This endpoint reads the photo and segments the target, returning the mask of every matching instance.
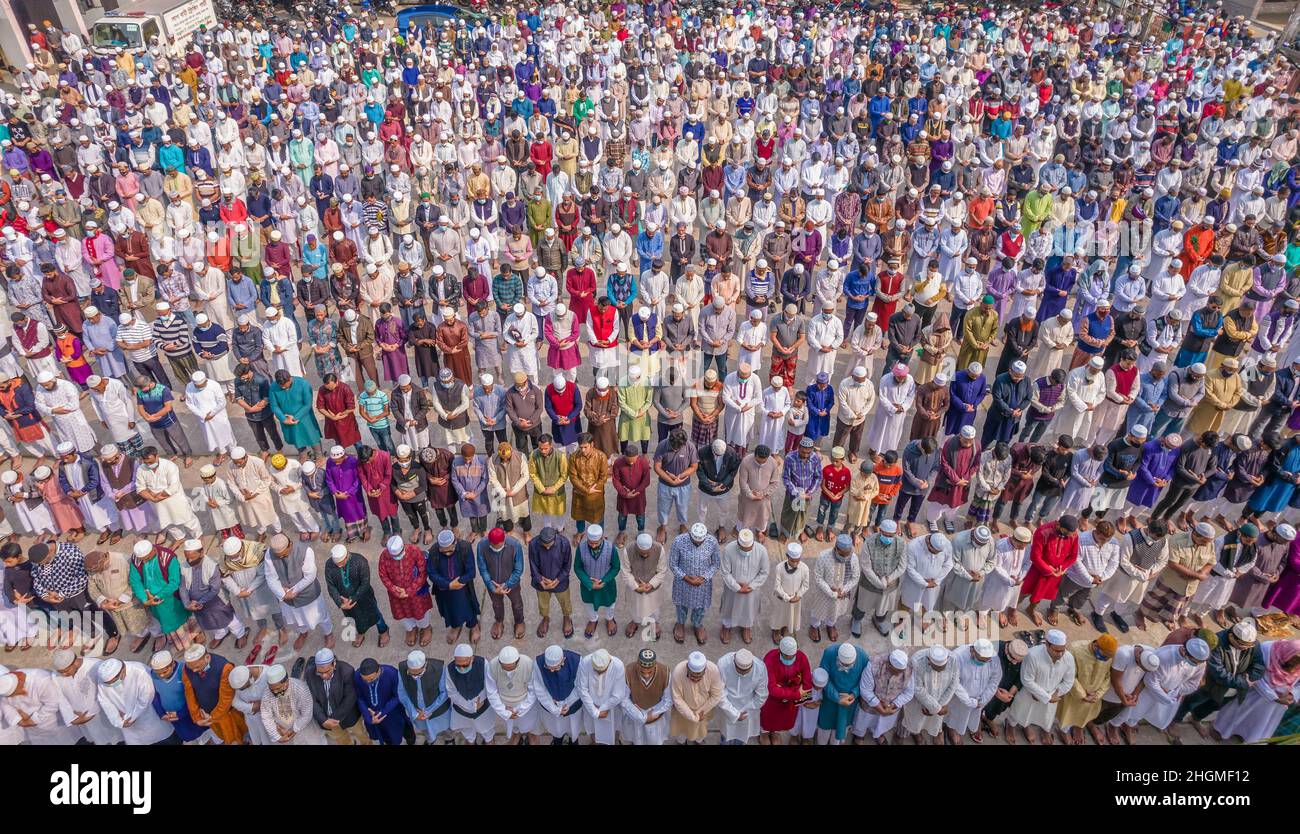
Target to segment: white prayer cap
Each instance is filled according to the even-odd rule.
[[[191,376],[191,381],[196,385],[201,386],[205,384],[208,378],[205,372],[201,371],[195,371]]]
[[[83,315],[88,318],[92,318],[100,313],[100,310],[94,305],[88,305],[83,310]]]
[[[33,478],[38,481],[44,480],[50,477],[53,473],[50,467],[45,465],[41,465],[34,469],[32,473]]]
[[[418,648],[408,653],[407,660],[407,669],[422,669],[426,666],[427,660],[426,654]]]
[[[1050,645],[1059,647],[1067,644],[1067,635],[1059,629],[1050,629],[1046,635],[1046,642]]]
[[[246,450],[241,446],[233,446],[230,451],[230,457],[234,460],[239,460],[245,458],[247,455]]]
[[[123,662],[116,658],[110,658],[101,662],[97,669],[99,681],[105,683],[114,679],[119,675],[124,667]]]
[[[151,542],[144,540],[140,540],[135,543],[133,547],[133,554],[138,558],[142,558],[153,551],[154,546]]]
[[[1144,644],[1136,647],[1141,650],[1141,656],[1139,662],[1146,671],[1153,671],[1159,668],[1160,664],[1160,659],[1154,647]]]
[[[39,373],[37,379],[38,384],[45,384],[54,381],[55,377],[54,373],[47,370]]]
[[[1208,659],[1210,652],[1210,647],[1206,641],[1198,637],[1194,637],[1187,642],[1185,647],[1188,655],[1198,662],[1202,662]]]
[[[969,425],[967,426],[963,426],[960,432],[961,437],[971,439],[975,437],[976,433],[974,426]]]
[[[889,662],[892,667],[898,670],[905,670],[909,664],[909,659],[907,654],[901,649],[895,649],[889,653]]]
[[[1286,541],[1293,541],[1296,537],[1297,531],[1292,525],[1283,523],[1277,526],[1274,532],[1281,538]]]
[[[1014,528],[1013,535],[1014,539],[1022,543],[1029,543],[1032,539],[1033,533],[1029,528],[1022,526]]]
[[[228,677],[228,682],[232,688],[238,690],[247,685],[251,677],[251,671],[247,666],[241,665],[232,669]]]
[[[335,445],[330,448],[329,453],[330,457],[335,458],[343,458],[346,454],[345,449],[339,445]]]
[[[703,541],[708,536],[708,529],[704,524],[696,522],[690,529],[690,537],[694,542],[699,543]]]
[[[507,645],[501,649],[497,658],[498,662],[503,665],[510,665],[518,662],[520,658],[519,650],[511,645]]]
[[[1101,370],[1104,368],[1104,359],[1099,356],[1094,356],[1089,361],[1089,366],[1094,369]]]
[[[637,536],[636,541],[637,546],[643,551],[649,550],[654,545],[654,538],[648,533],[642,533]]]
[[[602,526],[598,524],[592,524],[587,529],[587,539],[594,542],[600,541],[604,535]]]
[[[747,649],[743,648],[736,652],[733,660],[737,669],[747,670],[753,667],[754,660],[754,655]]]
[[[707,664],[706,656],[702,652],[696,651],[692,651],[688,657],[687,662],[687,666],[690,671],[696,673],[703,672]]]
[[[940,645],[935,645],[930,647],[927,653],[928,658],[931,664],[935,666],[943,666],[949,661],[950,653],[948,649]]]
[[[110,443],[101,446],[99,453],[101,457],[108,458],[115,456],[120,452],[116,444]]]
[[[794,656],[797,652],[797,642],[795,638],[791,636],[785,636],[780,640],[779,649],[781,654],[787,656]]]
[[[266,673],[268,684],[277,684],[284,681],[287,677],[287,672],[285,668],[282,664],[275,664],[267,669]]]
[[[480,383],[484,386],[489,386],[494,383],[494,379],[492,374],[485,373],[480,376]]]
[[[976,654],[980,657],[986,659],[990,659],[996,654],[996,646],[992,641],[986,638],[982,638],[975,641],[973,645]]]
[[[169,650],[163,650],[155,653],[151,656],[149,663],[150,667],[156,670],[161,670],[170,666],[175,661]]]
[[[207,324],[210,320],[208,316],[204,313],[199,312],[195,316],[195,320],[197,324],[202,325]]]
[[[592,662],[592,666],[596,671],[601,672],[605,671],[609,666],[611,662],[611,655],[607,650],[602,648],[595,651],[591,656]]]
[[[552,644],[545,649],[544,656],[544,661],[547,666],[559,666],[562,662],[564,658],[564,651],[560,645]]]
[[[51,660],[52,668],[56,671],[61,671],[67,668],[73,664],[77,658],[77,654],[69,649],[59,649],[53,653]]]
[[[1026,372],[1027,366],[1022,360],[1016,360],[1011,363],[1010,368],[1013,373],[1022,374]]]
[[[983,525],[981,525],[974,528],[973,537],[977,542],[984,543],[989,541],[991,537],[991,532],[989,528]]]
[[[203,545],[201,539],[192,538],[190,539],[186,539],[183,544],[183,550],[187,551],[194,550],[203,550]]]
[[[399,535],[393,535],[386,541],[386,548],[389,553],[395,556],[402,554],[405,549],[405,540]]]
[[[7,485],[11,485],[17,482],[19,474],[16,470],[6,470],[2,473],[0,473],[0,483]]]
[[[1215,530],[1211,525],[1206,522],[1198,522],[1193,528],[1193,532],[1198,536],[1205,538],[1215,538]]]
[[[454,658],[473,658],[473,649],[468,643],[459,643],[454,650]]]
[[[238,554],[243,548],[243,542],[238,538],[232,536],[224,539],[221,546],[223,554],[227,556],[232,556]]]
[[[608,378],[604,376],[601,376],[596,379],[596,386],[598,390],[605,390],[609,388],[609,382]]]
[[[813,685],[820,688],[826,686],[829,681],[829,673],[824,669],[819,667],[813,670]]]
[[[336,544],[331,549],[329,554],[331,559],[338,564],[342,564],[347,560],[348,554],[347,548],[341,544]]]
[[[130,312],[124,312],[119,315],[118,320],[120,325],[129,325],[132,321],[132,316]]]
[[[450,529],[445,529],[440,531],[435,542],[441,547],[446,547],[452,545],[455,540],[455,535]]]
[[[801,559],[803,550],[802,545],[797,542],[789,542],[786,547],[786,556],[791,559],[797,560]]]
[[[303,462],[301,465],[301,474],[309,476],[316,472],[317,467],[314,461],[309,460]]]
[[[739,531],[737,539],[741,546],[746,547],[752,546],[754,542],[754,534],[752,530],[746,528]]]
[[[837,651],[837,659],[839,663],[847,665],[853,662],[857,656],[857,648],[850,643],[845,642],[840,644]]]
[[[1257,629],[1254,621],[1250,619],[1243,619],[1235,624],[1232,629],[1232,635],[1240,641],[1252,644],[1256,642],[1258,635]]]
[[[72,442],[64,441],[66,442],[59,443],[56,449],[57,454],[61,456],[69,454],[75,451],[75,446]]]
[[[516,303],[512,308],[512,313],[518,316],[522,316],[526,311],[524,304],[520,303]]]
[[[207,653],[206,647],[199,643],[193,643],[187,647],[184,653],[183,658],[185,662],[196,662],[202,659]]]

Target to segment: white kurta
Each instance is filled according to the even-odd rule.
[[[521,655],[515,669],[506,671],[496,658],[488,661],[485,677],[485,690],[492,709],[502,721],[507,739],[517,733],[528,734],[535,732],[538,722],[536,698],[531,689],[534,661],[528,655]]]
[[[1273,736],[1289,705],[1278,701],[1279,691],[1265,676],[1258,681],[1242,699],[1230,701],[1218,713],[1214,721],[1214,728],[1224,739],[1239,735],[1247,745]],[[1270,641],[1260,645],[1266,667],[1277,641]],[[1300,702],[1300,680],[1296,680],[1289,689],[1293,702]]]
[[[274,485],[267,466],[260,458],[246,455],[245,462],[241,467],[232,461],[229,470],[229,482],[236,492],[236,508],[243,524],[252,529],[262,531],[269,529],[278,529],[279,519],[271,495],[271,490]],[[245,493],[251,494],[253,498],[248,498]]]
[[[105,377],[107,384],[102,394],[95,390],[90,390],[89,397],[100,420],[107,425],[106,431],[109,438],[116,443],[126,442],[137,434],[136,429],[130,426],[139,420],[136,408],[136,402],[123,383],[111,377]]]
[[[71,727],[79,727],[87,740],[96,745],[110,745],[124,741],[121,729],[114,726],[103,712],[98,701],[98,683],[97,670],[100,660],[95,658],[84,658],[80,668],[71,676],[56,674],[51,678],[63,696],[59,708],[64,723]],[[93,716],[89,720],[77,726],[72,723],[83,715]]]
[[[998,539],[995,549],[995,565],[993,571],[985,578],[978,607],[980,611],[1003,611],[1015,604],[1019,597],[1020,586],[1030,566],[1030,549],[1028,544],[1019,549],[1013,547],[1012,538]]]
[[[459,732],[465,740],[472,743],[477,740],[490,741],[495,734],[499,716],[490,706],[477,716],[461,714],[462,712],[475,713],[487,703],[486,677],[490,674],[485,662],[484,674],[485,678],[484,690],[467,699],[456,687],[453,675],[461,674],[454,663],[447,663],[444,668],[443,688],[453,706],[450,726],[451,732]]]
[[[271,354],[270,361],[272,371],[284,369],[296,378],[304,375],[302,366],[297,329],[283,314],[272,323],[267,323],[263,328],[263,334],[267,347]]]
[[[1135,705],[1124,709],[1111,723],[1119,725],[1136,726],[1143,720],[1163,731],[1171,722],[1183,697],[1198,689],[1204,679],[1205,663],[1195,663],[1183,655],[1183,645],[1174,644],[1160,647],[1155,652],[1161,663],[1156,670],[1146,673],[1143,678],[1144,686]]]
[[[1001,662],[996,655],[988,661],[982,663],[977,660],[969,644],[954,648],[950,663],[955,664],[958,672],[958,684],[944,721],[945,725],[960,733],[973,732],[979,729],[983,708],[994,696],[1001,678],[1002,670]]]
[[[715,713],[717,727],[726,741],[747,741],[760,733],[760,710],[768,696],[768,678],[766,666],[761,660],[755,658],[750,669],[744,673],[737,669],[735,662],[736,653],[732,652],[721,657],[717,663],[724,687],[723,696]]]
[[[771,569],[772,582],[775,599],[771,614],[771,629],[776,630],[784,629],[792,634],[800,628],[803,598],[808,592],[811,582],[811,570],[801,560],[793,572],[788,569],[786,561],[782,561]]]
[[[741,379],[736,371],[727,375],[722,392],[722,399],[724,404],[723,427],[724,438],[731,444],[738,446],[748,446],[748,436],[752,429],[762,403],[762,387],[757,375],[753,373],[745,379]]]
[[[288,459],[284,468],[278,470],[273,467],[268,469],[281,513],[289,517],[299,532],[320,532],[319,522],[302,487],[301,472],[301,465],[297,460]]]
[[[916,384],[910,375],[900,382],[890,373],[878,385],[875,410],[866,434],[866,445],[870,448],[882,453],[888,450],[900,448],[899,443],[903,431],[908,421],[908,413],[914,401],[916,392]]]
[[[903,605],[914,612],[923,607],[926,611],[936,609],[942,589],[943,581],[951,571],[954,559],[951,545],[945,537],[939,553],[932,553],[926,543],[929,536],[923,536],[909,541],[906,550],[906,568],[900,588],[900,600]],[[926,580],[933,580],[935,587],[930,587]]]
[[[65,724],[61,714],[62,693],[50,671],[37,669],[22,669],[25,678],[23,695],[15,694],[0,698],[0,715],[6,725],[16,726],[26,717],[35,724],[23,728],[27,743],[33,745],[73,745],[84,737],[82,728]]]
[[[182,488],[179,468],[173,461],[160,457],[154,470],[142,464],[136,469],[136,489],[167,494],[166,498],[153,504],[161,529],[182,528],[195,537],[202,536],[201,526]]]
[[[327,745],[325,733],[314,720],[312,696],[306,683],[296,678],[288,678],[288,687],[282,694],[276,695],[268,689],[261,702],[260,715],[264,731],[272,744],[305,745]],[[284,740],[281,734],[281,729],[295,733],[290,739]]]
[[[808,346],[808,380],[815,379],[816,375],[823,372],[834,377],[834,367],[838,349],[844,341],[844,330],[843,323],[836,315],[831,315],[828,320],[825,316],[814,316],[807,322],[806,335]],[[830,347],[831,351],[822,351],[826,347]]]
[[[260,710],[262,703],[268,692],[268,685],[265,675],[266,665],[250,666],[250,681],[243,689],[234,691],[232,707],[244,714],[249,734],[250,742],[255,745],[271,744],[271,738],[261,718]]]
[[[324,602],[326,594],[322,592],[313,602],[305,606],[294,606],[283,601],[286,592],[272,561],[277,558],[268,550],[262,566],[267,586],[281,604],[281,612],[287,625],[294,627],[300,632],[326,626],[325,633],[329,633],[332,628],[330,617]],[[302,569],[303,577],[291,589],[297,593],[311,586],[317,580],[317,565],[313,550],[309,547],[304,549]],[[284,558],[293,558],[292,551]]]
[[[669,679],[670,673],[665,669],[665,686],[661,699],[647,710],[643,710],[636,706],[629,694],[622,702],[623,717],[620,727],[620,732],[625,743],[646,746],[660,746],[667,740],[670,721],[668,713],[672,708],[672,689]],[[638,669],[634,670],[632,686],[641,686]],[[659,716],[653,723],[646,724],[647,719]]]
[[[227,402],[220,384],[208,379],[201,388],[191,381],[185,388],[185,405],[196,418],[209,449],[215,453],[225,454],[236,444],[227,410]]]
[[[1074,658],[1067,650],[1057,661],[1052,661],[1045,643],[1032,647],[1023,662],[1021,675],[1022,687],[1013,700],[1007,715],[1009,723],[1018,726],[1036,726],[1044,730],[1050,730],[1055,720],[1058,703],[1050,701],[1054,694],[1063,697],[1073,687],[1075,674]]]
[[[97,444],[96,437],[81,410],[79,387],[66,379],[56,379],[53,390],[47,390],[42,386],[37,386],[34,391],[34,403],[36,408],[46,419],[51,421],[56,443],[72,442],[78,451],[84,453],[95,449]],[[55,409],[68,409],[68,413],[55,413]]]
[[[759,424],[759,433],[756,441],[757,445],[765,445],[774,451],[784,448],[785,433],[784,420],[792,404],[792,400],[789,387],[776,388],[770,387],[763,392],[761,405],[762,417]],[[779,413],[780,417],[770,417],[771,413]]]
[[[136,661],[125,661],[126,674],[114,684],[97,683],[97,700],[103,713],[111,725],[121,730],[126,745],[151,745],[170,737],[174,731],[172,725],[160,717],[153,707],[155,691],[150,673],[144,664]]]
[[[919,650],[911,657],[913,697],[904,707],[902,712],[903,728],[910,733],[919,733],[932,736],[937,735],[943,728],[945,717],[939,712],[952,701],[959,682],[958,669],[951,658],[942,666],[937,667],[932,664],[926,650]]]
[[[110,490],[104,489],[105,484],[101,483],[102,494],[98,500],[94,500],[91,494],[85,494],[76,499],[77,504],[88,527],[101,531],[119,529],[119,515]],[[84,490],[87,484],[86,476],[81,463],[77,462],[64,468],[65,476],[73,490]],[[91,466],[99,466],[92,461]]]
[[[578,670],[576,687],[584,706],[585,728],[597,744],[613,744],[619,724],[620,706],[626,698],[627,691],[624,663],[614,656],[603,673],[597,673],[592,664],[592,654],[583,657]]]

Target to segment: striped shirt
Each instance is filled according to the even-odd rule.
[[[373,394],[363,390],[357,397],[358,402],[367,415],[373,416],[383,413],[389,404],[389,395],[377,388]],[[389,428],[390,422],[388,416],[379,420],[368,423],[369,427],[375,429]]]
[[[149,323],[137,315],[129,325],[120,326],[117,333],[118,340],[125,343],[148,343],[147,347],[142,349],[126,350],[128,357],[135,362],[142,362],[154,358],[157,354],[157,349],[154,342],[154,333]]]
[[[165,355],[172,357],[180,357],[193,353],[192,342],[187,321],[179,315],[172,315],[168,319],[158,318],[152,324],[152,334]],[[170,350],[163,346],[169,344],[178,344],[178,348]]]

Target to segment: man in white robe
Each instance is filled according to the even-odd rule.
[[[536,317],[521,302],[514,305],[502,325],[502,335],[506,356],[506,371],[512,374],[521,371],[527,374],[533,383],[537,385],[539,368],[538,351],[539,328]]]
[[[534,663],[531,687],[536,703],[534,710],[538,717],[540,730],[544,730],[555,740],[566,740],[575,744],[584,729],[583,708],[576,682],[563,700],[557,700],[546,685],[545,673],[556,674],[561,673],[566,663],[578,664],[577,655],[565,652],[561,646],[552,644],[545,650],[541,663]],[[576,668],[573,673],[576,679]]]
[[[98,679],[97,698],[101,711],[111,725],[121,731],[126,745],[153,745],[162,742],[173,744],[181,743],[171,724],[163,719],[154,708],[155,689],[148,669],[143,663],[109,658],[100,662],[96,670]]]
[[[784,419],[793,404],[790,389],[786,387],[782,376],[773,376],[769,387],[762,392],[762,417],[757,438],[757,445],[765,445],[771,450],[779,450],[784,448],[785,434]]]
[[[948,743],[960,746],[963,736],[969,733],[975,742],[982,741],[981,719],[984,708],[996,694],[1002,673],[1001,663],[997,656],[997,646],[990,639],[982,638],[970,644],[960,646],[953,650],[953,662],[957,667],[958,683],[944,721]]]
[[[576,685],[584,707],[586,730],[597,744],[614,745],[622,704],[628,693],[624,663],[604,649],[600,649],[582,658],[579,666]]]
[[[507,645],[488,663],[485,685],[488,702],[503,724],[507,741],[518,743],[517,736],[535,740],[538,717],[535,710],[536,698],[531,687],[535,661],[529,656],[522,656],[516,647]]]
[[[747,364],[751,367],[761,366],[763,349],[769,342],[769,327],[763,319],[763,314],[761,310],[755,309],[750,312],[748,320],[742,323],[739,327],[736,334],[736,341],[738,348],[738,361],[741,366]]]
[[[1183,698],[1197,690],[1203,683],[1210,646],[1202,638],[1194,637],[1185,644],[1173,644],[1159,647],[1154,653],[1160,662],[1155,670],[1146,672],[1143,677],[1143,686],[1134,705],[1123,710],[1110,723],[1123,727],[1135,727],[1144,719],[1172,739],[1177,737],[1167,729],[1172,721]]]
[[[720,574],[723,586],[720,610],[720,617],[722,626],[721,637],[724,643],[729,642],[733,628],[741,629],[742,640],[747,643],[752,639],[752,630],[759,612],[760,596],[757,592],[764,586],[770,574],[770,560],[765,548],[756,551],[754,531],[747,529],[741,529],[735,540],[727,543],[723,548],[720,565]]]
[[[1106,400],[1106,377],[1103,371],[1105,361],[1099,356],[1094,356],[1087,364],[1069,371],[1064,396],[1067,406],[1059,411],[1055,420],[1055,432],[1086,440],[1091,437],[1093,420],[1097,408]]]
[[[50,371],[43,371],[37,378],[38,384],[34,392],[34,405],[38,412],[46,419],[52,422],[53,433],[57,442],[72,442],[82,454],[97,448],[96,437],[81,410],[80,391],[77,385],[67,379],[57,379]]]
[[[906,705],[914,698],[915,693],[909,658],[902,649],[894,649],[888,655],[878,656],[864,666],[859,681],[859,709],[855,715],[852,729],[856,745],[868,735],[880,743],[889,743],[880,739],[895,726]]]
[[[192,508],[182,486],[179,467],[172,460],[159,458],[156,450],[148,446],[136,473],[135,481],[136,491],[144,498],[152,503],[158,519],[159,528],[166,531],[175,543],[188,538],[202,538],[203,532],[199,520]]]
[[[1022,685],[1007,713],[1007,721],[1009,725],[1022,727],[1026,740],[1033,745],[1050,736],[1059,702],[1073,687],[1075,675],[1074,657],[1067,650],[1067,635],[1058,629],[1050,629],[1046,635],[1045,642],[1031,647],[1022,665],[1021,677]],[[1040,736],[1039,729],[1044,731]]]
[[[277,533],[270,538],[262,567],[266,580],[266,586],[280,603],[281,614],[287,627],[293,628],[298,634],[292,646],[296,652],[301,650],[311,630],[319,629],[324,637],[325,648],[332,648],[335,642],[333,624],[325,603],[325,594],[320,592],[317,562],[312,548],[301,544],[295,546],[283,533]],[[287,576],[301,576],[292,586],[286,587],[277,570],[276,562],[285,562]],[[308,604],[294,604],[298,597],[315,594]],[[296,565],[287,560],[296,560]]]
[[[874,414],[866,434],[866,444],[868,448],[881,453],[900,448],[900,439],[908,419],[908,413],[914,402],[917,387],[906,366],[900,363],[893,368],[892,372],[881,381],[878,387]]]
[[[298,461],[277,453],[270,458],[271,465],[268,470],[281,514],[289,518],[298,532],[311,540],[320,530],[318,518],[307,497],[302,485],[302,464]]]
[[[271,738],[261,718],[262,701],[267,697],[268,687],[266,671],[270,668],[263,665],[237,666],[231,671],[227,681],[234,691],[231,707],[244,714],[251,745],[266,745],[271,743]]]
[[[266,312],[267,322],[263,328],[263,334],[266,345],[271,354],[270,361],[272,372],[283,369],[288,371],[294,377],[304,377],[298,331],[294,323],[281,314],[277,307],[269,307]]]
[[[116,378],[91,375],[86,381],[90,400],[109,439],[115,443],[125,443],[138,436],[136,401],[123,383]]]
[[[56,451],[60,459],[62,475],[72,489],[65,494],[76,501],[87,527],[101,532],[99,543],[105,542],[113,530],[119,529],[119,515],[110,489],[106,489],[101,477],[98,498],[86,489],[90,483],[86,472],[91,468],[99,475],[99,464],[93,456],[82,456],[78,454],[73,443],[65,441],[58,446]]]
[[[266,669],[263,676],[267,682],[266,692],[261,701],[260,718],[265,732],[272,744],[305,745],[327,745],[326,736],[314,719],[314,702],[308,685],[301,679],[289,677],[283,665],[277,664]]]
[[[959,682],[958,667],[952,660],[950,651],[942,646],[934,645],[913,655],[911,661],[914,696],[903,709],[903,727],[899,734],[901,739],[910,735],[928,736],[931,744],[942,744],[941,731]]]
[[[53,653],[51,666],[54,673],[52,680],[61,695],[59,709],[64,725],[81,730],[86,741],[98,745],[111,745],[124,742],[122,731],[111,724],[99,705],[98,698],[98,676],[97,669],[101,662],[98,658],[84,657],[69,649],[61,649]]]
[[[833,376],[837,352],[845,337],[843,323],[835,314],[833,306],[824,305],[821,315],[811,318],[807,325],[806,336],[808,347],[808,374],[810,379],[823,372]]]
[[[252,531],[264,535],[268,532],[281,532],[281,522],[275,508],[271,494],[271,490],[274,484],[266,465],[261,459],[248,456],[245,449],[240,446],[233,446],[230,453],[229,482],[242,499],[236,506],[242,524]]]
[[[900,601],[902,605],[917,614],[937,608],[943,581],[951,571],[954,558],[951,544],[945,536],[938,532],[910,540],[906,549],[906,567],[900,590]]]
[[[29,745],[73,745],[84,738],[82,727],[65,725],[61,713],[62,694],[50,671],[37,669],[19,669],[0,675],[0,724],[21,727]]]
[[[741,746],[760,733],[760,710],[768,696],[768,678],[766,666],[756,662],[752,653],[746,648],[722,656],[717,663],[724,687],[723,696],[716,713],[716,722],[724,744]]]
[[[748,445],[748,437],[753,427],[757,414],[757,410],[762,403],[761,382],[754,376],[751,364],[741,363],[737,370],[728,374],[724,382],[722,398],[724,404],[723,431],[726,441],[742,457]]]
[[[204,371],[195,371],[185,389],[185,405],[196,418],[209,449],[216,454],[214,465],[220,465],[236,444],[231,423],[227,411],[227,399],[221,386],[208,378]]]

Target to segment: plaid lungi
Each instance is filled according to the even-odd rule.
[[[1144,597],[1140,607],[1141,614],[1146,618],[1162,621],[1176,620],[1184,615],[1193,595],[1180,594],[1161,582],[1157,581]]]

